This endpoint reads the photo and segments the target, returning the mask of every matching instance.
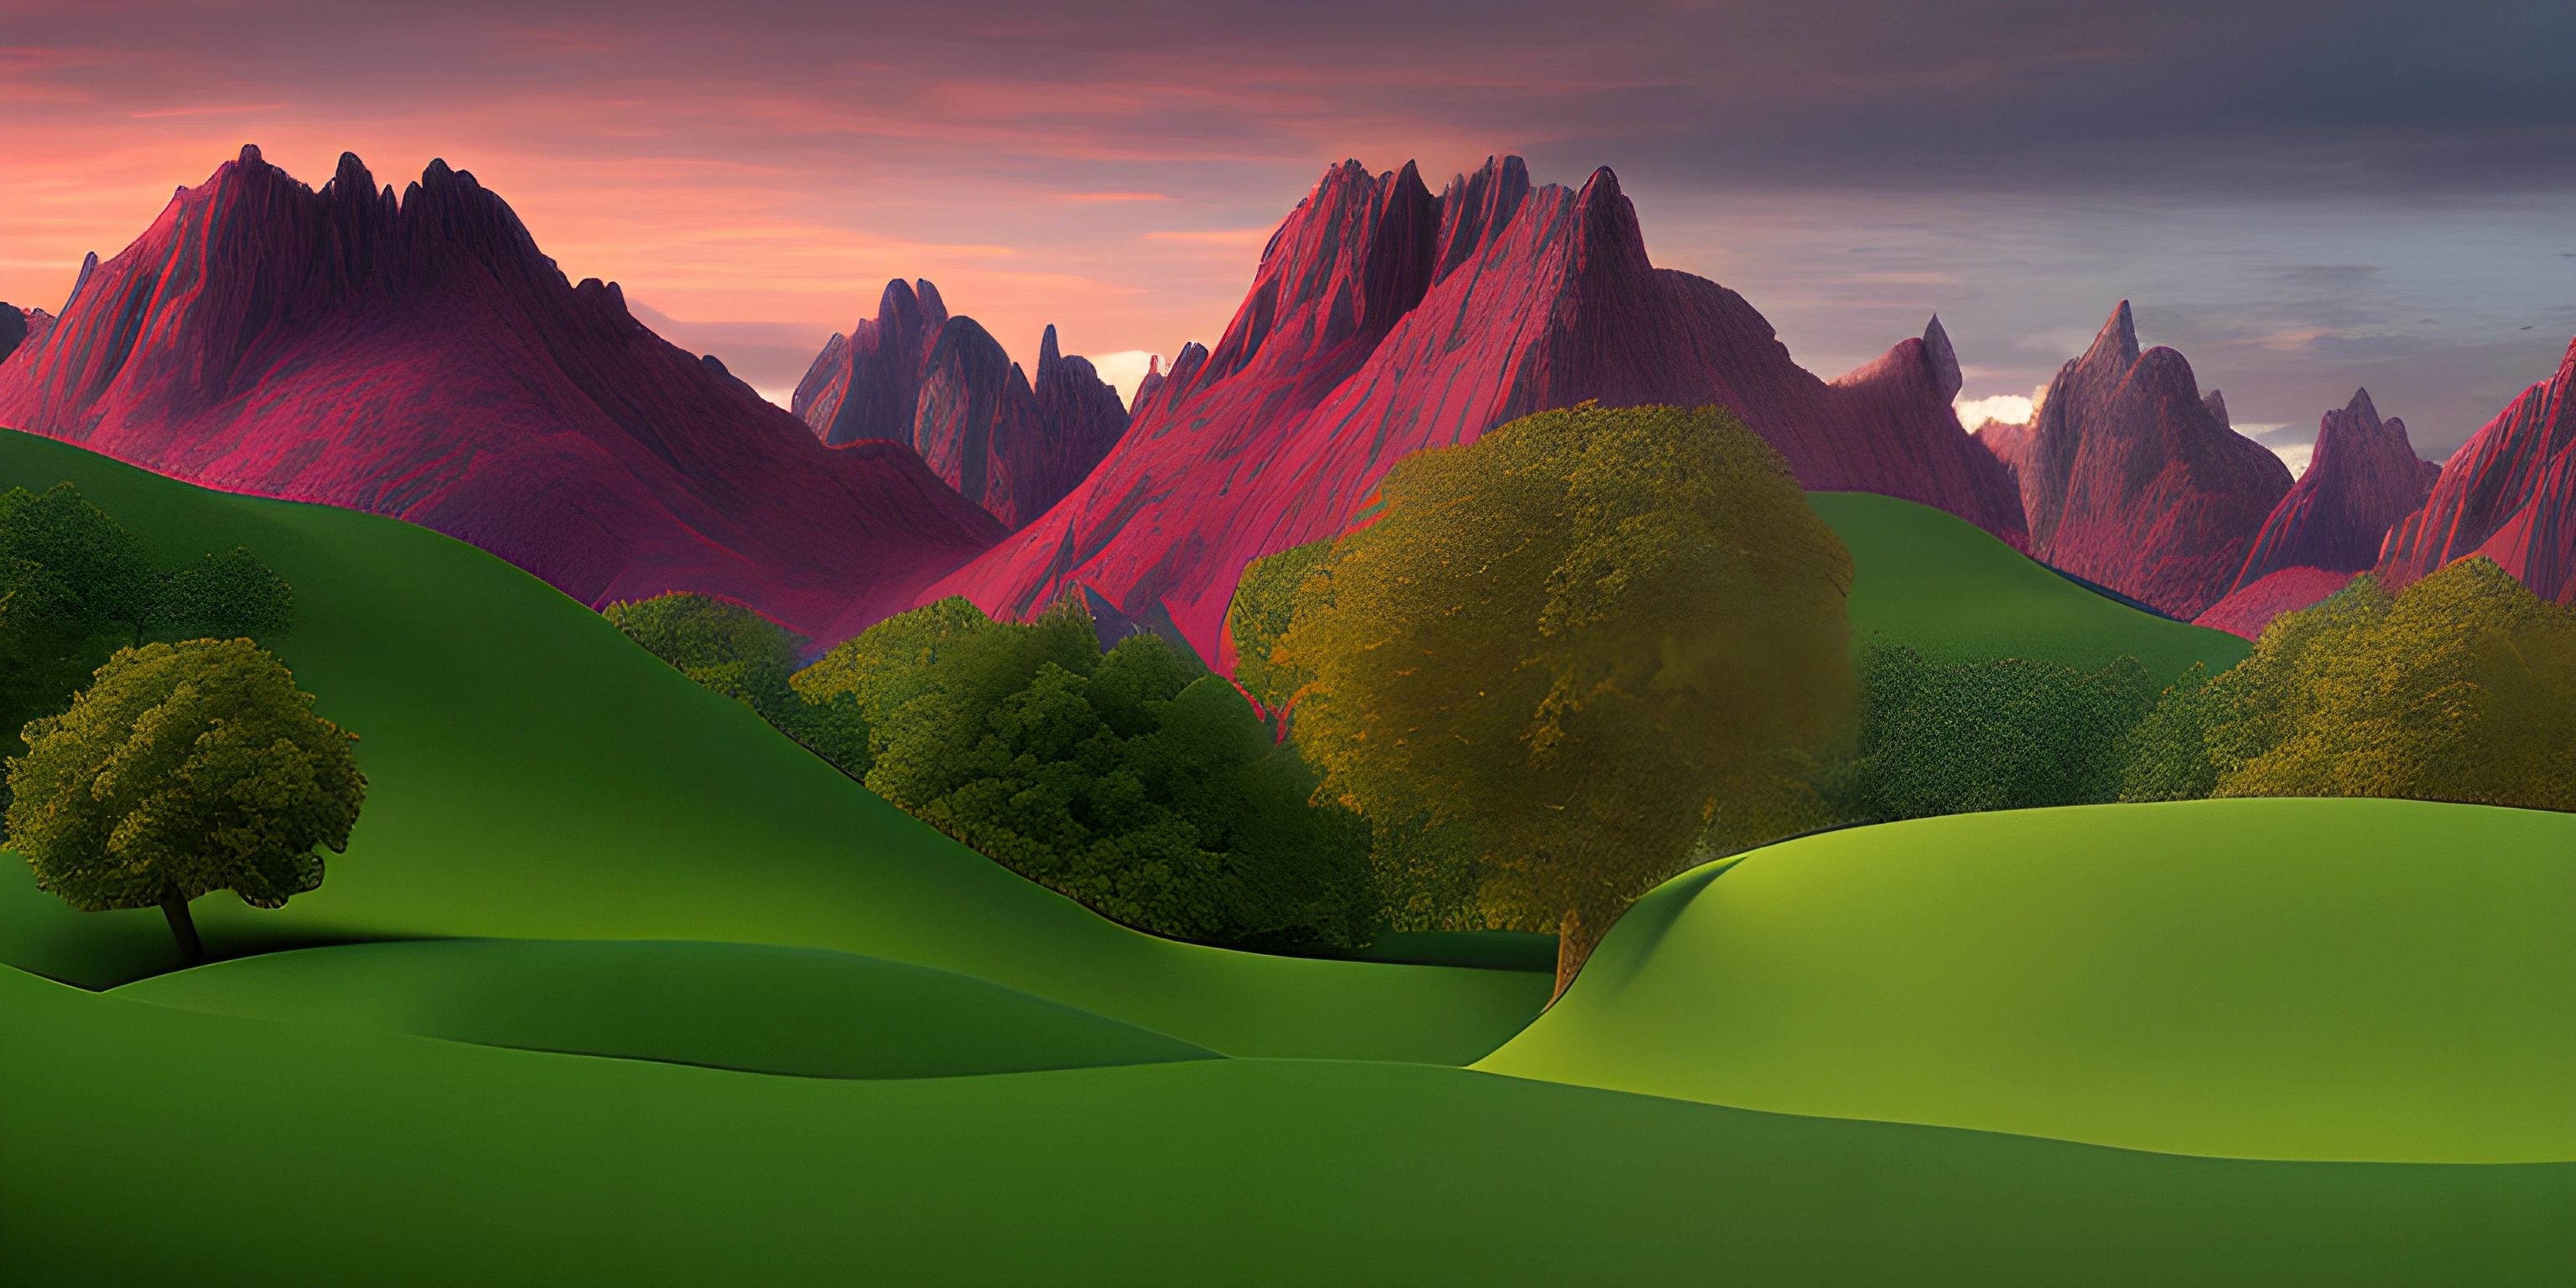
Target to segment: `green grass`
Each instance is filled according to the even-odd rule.
[[[0,969],[0,1129],[14,1165],[0,1170],[0,1257],[12,1282],[241,1284],[792,1283],[1445,1284],[1955,1284],[2010,1285],[2559,1284],[2576,1252],[2576,1167],[2344,1165],[2195,1159],[1926,1127],[1780,1116],[1416,1065],[1228,1059],[926,1081],[833,1081],[536,1053],[198,1013],[89,994]]]
[[[587,941],[447,940],[355,945],[268,954],[159,976],[115,990],[136,1000],[222,1014],[360,1027],[502,1047],[666,1061],[746,1071],[837,1078],[942,1077],[1208,1058],[1215,1053],[1165,1036],[966,976],[823,950],[720,944]]]
[[[324,714],[354,731],[371,792],[347,856],[331,858],[324,887],[275,912],[250,909],[223,893],[197,901],[197,917],[218,956],[309,944],[433,937],[688,940],[826,948],[955,971],[1232,1054],[1339,1056],[1462,1062],[1486,1053],[1544,1004],[1549,981],[1528,973],[1277,958],[1181,945],[1122,929],[950,842],[780,737],[742,706],[698,687],[627,641],[604,620],[515,568],[462,543],[391,519],[199,490],[42,438],[0,431],[0,487],[71,481],[175,563],[205,550],[246,544],[295,587],[297,627],[275,645]],[[37,890],[21,869],[0,877],[0,962],[100,987],[168,970],[177,958],[158,912],[78,913]]]
[[[1559,1004],[1479,1069],[1765,1110],[1955,1126],[2175,1152],[2236,1157],[2471,1162],[2576,1160],[2576,815],[2380,800],[2232,800],[2024,811],[1933,819],[1814,835],[1676,878],[1622,920]]]
[[[1841,536],[1853,556],[1856,572],[1848,609],[1856,638],[1866,640],[1874,633],[1943,661],[2023,656],[2093,670],[2123,655],[2135,656],[2161,684],[2201,662],[2215,673],[2244,658],[2249,642],[2224,632],[2192,626],[2128,606],[2069,581],[1956,516],[1911,502],[1867,493],[1808,493],[1810,506]]]

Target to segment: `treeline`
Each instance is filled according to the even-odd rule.
[[[1232,683],[1148,634],[1101,649],[1090,617],[1067,604],[1024,623],[997,623],[961,599],[891,618],[800,669],[805,642],[742,607],[688,594],[610,608],[617,625],[692,677],[739,700],[894,804],[983,853],[1122,922],[1174,937],[1241,946],[1361,945],[1379,930],[1534,930],[1560,935],[1559,987],[1630,900],[1692,864],[1819,827],[2001,809],[2227,796],[2368,795],[2576,810],[2576,618],[2485,560],[2463,561],[2392,594],[2366,575],[2315,608],[2281,617],[2233,669],[2156,677],[2129,657],[2092,670],[2026,658],[1926,657],[1898,642],[1849,640],[1850,557],[1770,448],[1721,410],[1586,406],[1514,421],[1470,445],[1415,453],[1389,473],[1371,522],[1248,565],[1229,609]]]
[[[1060,605],[1025,623],[996,623],[964,599],[944,600],[881,622],[799,670],[805,641],[745,607],[698,594],[677,594],[608,607],[610,621],[685,674],[735,699],[890,802],[991,858],[1120,922],[1170,937],[1245,947],[1361,947],[1375,932],[1380,901],[1369,876],[1370,831],[1348,810],[1313,800],[1318,779],[1293,748],[1281,745],[1234,686],[1150,634],[1131,635],[1102,651],[1092,619],[1077,605]]]
[[[2576,612],[2542,600],[2489,560],[2457,562],[2393,595],[2366,573],[2317,606],[2276,619],[2243,662],[2214,676],[2200,666],[2161,689],[2128,657],[2095,672],[2021,659],[1967,663],[1932,663],[1901,647],[1877,644],[1863,654],[1858,753],[1829,777],[1827,792],[1842,818],[1870,821],[2032,806],[2263,796],[2393,797],[2565,810],[2576,809]]]

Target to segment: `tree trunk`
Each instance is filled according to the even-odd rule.
[[[1550,1004],[1561,998],[1585,962],[1599,944],[1616,918],[1614,914],[1596,911],[1588,916],[1580,909],[1568,909],[1560,920],[1559,949],[1554,989]]]
[[[188,901],[174,890],[166,891],[160,906],[172,932],[178,943],[185,963],[190,966],[201,964],[206,960],[206,954],[188,908]]]

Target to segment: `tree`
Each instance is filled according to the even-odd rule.
[[[1292,747],[1281,746],[1234,687],[1152,634],[1130,635],[1103,654],[1090,616],[1077,604],[1060,604],[1027,623],[994,622],[968,601],[953,598],[889,619],[845,643],[794,678],[807,700],[850,700],[867,717],[873,759],[864,781],[877,794],[992,859],[1117,921],[1166,936],[1246,947],[1365,944],[1374,927],[1378,898],[1368,875],[1368,827],[1347,809],[1313,803],[1317,776]]]
[[[367,786],[350,749],[355,737],[311,711],[313,696],[297,690],[288,669],[247,640],[160,643],[118,650],[65,712],[33,721],[24,732],[29,750],[7,762],[14,798],[7,813],[14,846],[29,860],[39,886],[83,910],[161,907],[187,961],[204,959],[187,903],[211,891],[230,889],[253,907],[274,908],[322,883],[323,862],[315,849],[344,852]]]
[[[1309,678],[1281,665],[1275,649],[1293,621],[1294,611],[1307,582],[1330,554],[1334,542],[1322,539],[1253,561],[1245,568],[1229,606],[1227,626],[1235,654],[1235,678],[1247,694],[1275,717],[1283,716],[1291,697]]]
[[[0,560],[22,561],[50,571],[68,591],[75,616],[99,635],[115,634],[134,641],[150,611],[157,588],[147,551],[139,537],[82,497],[74,486],[65,481],[37,494],[18,487],[0,495]]]
[[[2053,662],[2016,658],[1968,662],[1932,662],[1905,646],[1874,642],[1863,650],[1861,666],[1862,717],[1857,755],[1850,769],[1845,810],[1852,817],[1876,820],[2111,801],[2119,795],[2130,733],[2156,700],[2145,668],[2125,656],[2090,674]]]
[[[1507,916],[1560,932],[1559,992],[1627,904],[1703,851],[1763,841],[1804,787],[1793,781],[1800,756],[1824,743],[1849,711],[1848,552],[1811,509],[1777,453],[1720,408],[1607,410],[1589,404],[1519,419],[1466,446],[1417,452],[1388,473],[1378,518],[1336,540],[1275,652],[1277,664],[1306,674],[1291,735],[1324,774],[1325,791],[1379,826],[1463,826],[1476,831],[1493,874],[1485,899]]]
[[[235,547],[228,551],[207,554],[196,563],[163,576],[155,587],[142,622],[144,633],[161,638],[260,638],[290,629],[293,616],[293,593],[288,584],[247,549]]]
[[[129,641],[139,628],[154,583],[141,541],[64,482],[39,494],[16,488],[0,495],[0,749],[30,720],[61,710],[118,643]]]
[[[2246,660],[2190,696],[2202,735],[2212,796],[2386,796],[2576,810],[2576,612],[2543,600],[2493,562],[2475,557],[2449,565],[2394,595],[2366,574],[2316,607],[2275,620]]]

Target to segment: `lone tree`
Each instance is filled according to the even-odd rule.
[[[13,844],[29,861],[39,885],[84,911],[161,907],[187,961],[202,961],[205,954],[186,905],[214,890],[231,889],[252,906],[274,908],[322,883],[323,863],[315,848],[344,851],[367,787],[350,751],[354,736],[311,712],[312,695],[298,691],[288,669],[248,640],[161,643],[118,650],[66,712],[29,722],[23,734],[29,751],[7,762],[14,798],[6,813]]]
[[[1388,474],[1377,519],[1339,539],[1307,581],[1273,667],[1305,679],[1291,729],[1335,794],[1380,827],[1464,825],[1485,848],[1487,904],[1522,924],[1559,931],[1558,992],[1634,898],[1686,866],[1702,844],[1731,849],[1794,830],[1812,816],[1813,796],[1798,770],[1849,712],[1848,552],[1810,508],[1776,451],[1719,408],[1605,410],[1589,404],[1519,419],[1466,446],[1418,452]]]

